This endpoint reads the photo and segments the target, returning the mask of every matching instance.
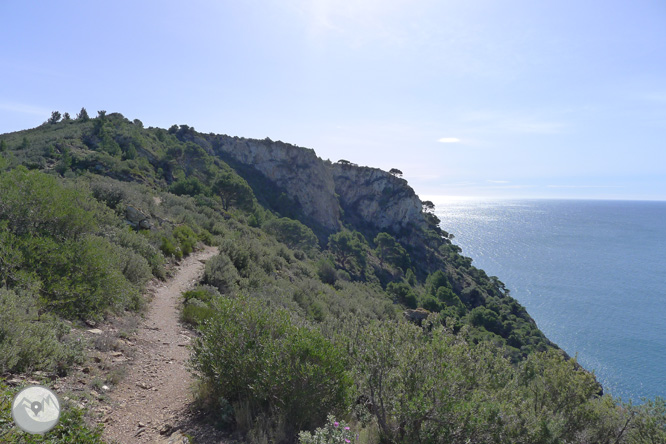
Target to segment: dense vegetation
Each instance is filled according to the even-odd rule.
[[[83,358],[83,349],[71,325],[142,307],[142,289],[150,278],[165,278],[169,264],[193,252],[201,242],[218,246],[221,253],[208,262],[201,285],[183,295],[182,319],[198,331],[191,366],[200,378],[198,399],[220,426],[244,434],[250,443],[293,442],[300,438],[303,443],[334,435],[344,442],[347,431],[364,443],[654,443],[666,441],[666,406],[660,398],[634,407],[602,394],[596,380],[545,338],[526,312],[499,280],[475,268],[440,227],[431,203],[424,202],[424,216],[430,225],[405,242],[402,235],[351,225],[332,233],[310,223],[290,197],[252,168],[215,155],[210,147],[226,136],[200,134],[186,124],[165,129],[145,128],[141,122],[101,111],[92,119],[83,108],[74,120],[55,113],[38,129],[0,135],[0,370],[11,373],[44,370],[64,375]],[[76,428],[95,437],[95,430]],[[0,422],[0,433],[10,426]],[[0,386],[5,398],[9,388]]]

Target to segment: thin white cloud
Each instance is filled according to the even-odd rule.
[[[487,180],[485,181],[490,183],[497,184],[505,184],[510,183],[510,181],[504,180]]]
[[[444,137],[439,139],[438,138],[438,142],[443,143],[458,143],[462,141],[458,138],[452,137]]]
[[[554,188],[577,189],[597,189],[602,188],[600,189],[607,188],[625,188],[625,186],[615,185],[548,185],[547,188]]]

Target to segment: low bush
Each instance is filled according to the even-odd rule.
[[[240,279],[240,275],[227,255],[222,253],[207,261],[204,272],[203,283],[213,286],[223,294],[227,293],[236,288]]]
[[[197,299],[193,299],[185,304],[183,308],[181,319],[185,322],[195,326],[202,324],[205,320],[210,319],[215,315],[215,311],[202,302]]]
[[[141,304],[141,296],[139,288],[131,283],[123,273],[127,265],[127,258],[123,256],[123,249],[112,244],[106,239],[95,236],[88,236],[79,241],[70,241],[59,244],[47,238],[32,238],[28,247],[32,252],[30,265],[43,280],[43,292],[47,306],[70,318],[98,318],[104,315],[106,310],[137,309]]]
[[[173,236],[178,242],[181,251],[183,256],[187,256],[193,252],[197,242],[197,237],[193,230],[189,226],[185,225],[180,225],[173,230]]]
[[[45,314],[40,315],[38,309],[38,297],[28,292],[16,293],[10,290],[0,289],[0,373],[39,370],[53,371],[64,375],[72,364],[82,362],[83,358],[83,344],[68,337],[69,327],[63,322],[51,315]]]
[[[165,256],[169,256],[174,257],[177,259],[182,259],[182,252],[179,247],[174,244],[173,239],[168,238],[170,237],[163,236],[161,242],[160,249]]]
[[[337,277],[335,266],[332,260],[328,258],[321,258],[316,264],[317,270],[317,274],[321,281],[326,284],[333,285],[336,283]]]
[[[214,302],[215,315],[201,327],[201,335],[194,343],[192,365],[212,388],[212,399],[224,399],[231,403],[246,403],[252,418],[266,416],[284,418],[285,435],[293,439],[299,430],[310,429],[323,423],[327,412],[341,412],[349,402],[351,380],[346,368],[346,359],[341,349],[325,338],[317,331],[305,326],[298,326],[292,323],[287,312],[283,310],[272,310],[256,300],[242,297],[232,299],[224,298]]]

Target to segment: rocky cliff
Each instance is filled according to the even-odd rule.
[[[242,138],[222,137],[213,145],[216,153],[230,156],[236,161],[246,165],[251,166],[286,192],[288,196],[300,204],[304,214],[317,222],[330,231],[337,231],[340,227],[340,206],[335,194],[335,186],[332,175],[322,160],[318,158],[313,150],[298,147],[281,142],[274,142],[267,139],[262,141]]]
[[[410,229],[425,227],[426,223],[422,213],[422,204],[412,188],[402,179],[376,168],[361,167],[347,163],[332,164],[319,159],[313,150],[269,140],[256,140],[224,136],[219,136],[212,145],[216,154],[254,168],[272,182],[300,205],[304,215],[312,219],[330,231],[338,231],[343,223],[376,231],[386,231],[398,234]]]
[[[345,221],[355,226],[366,225],[378,230],[401,234],[405,229],[424,228],[426,223],[422,213],[422,203],[412,188],[408,185],[406,180],[399,178],[380,169],[358,166],[342,163],[337,163],[330,166],[339,200],[345,215]]]

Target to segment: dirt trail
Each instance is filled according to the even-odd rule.
[[[196,436],[198,442],[227,442],[213,430],[204,430],[193,421],[190,406],[192,401],[191,386],[193,379],[186,366],[190,353],[191,333],[179,323],[178,303],[180,294],[196,284],[202,275],[205,261],[218,253],[216,248],[207,248],[184,259],[177,269],[174,276],[166,282],[156,283],[149,289],[154,295],[145,317],[136,334],[133,359],[124,378],[109,394],[111,410],[105,419],[104,439],[113,443],[183,443],[185,434]]]

